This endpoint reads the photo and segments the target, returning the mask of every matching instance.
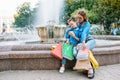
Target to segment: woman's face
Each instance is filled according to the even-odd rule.
[[[83,15],[82,17],[79,13],[77,16],[78,18],[78,22],[83,22],[84,20]]]

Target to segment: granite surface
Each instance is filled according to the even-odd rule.
[[[0,71],[7,70],[49,70],[58,69],[61,65],[61,61],[57,59],[52,56],[51,55],[51,46],[56,44],[43,44],[45,45],[41,44],[35,45],[30,44],[28,45],[20,45],[12,46],[14,45],[10,46],[11,45],[7,46],[0,46]],[[103,65],[108,65],[120,63],[120,46],[116,45],[118,46],[102,47],[96,47],[93,51],[94,55],[98,62],[99,62],[100,66]],[[75,61],[67,61],[66,68],[71,68],[75,65]]]

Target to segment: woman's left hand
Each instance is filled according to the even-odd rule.
[[[86,45],[84,40],[82,43],[82,48],[83,50],[86,49]]]

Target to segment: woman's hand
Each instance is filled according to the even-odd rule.
[[[86,45],[84,40],[82,43],[82,48],[83,50],[86,49]]]

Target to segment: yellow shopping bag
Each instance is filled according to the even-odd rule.
[[[90,61],[92,64],[94,69],[97,69],[99,66],[99,64],[93,55],[93,53],[89,50]]]
[[[57,46],[52,46],[51,48],[52,52],[56,47]]]

